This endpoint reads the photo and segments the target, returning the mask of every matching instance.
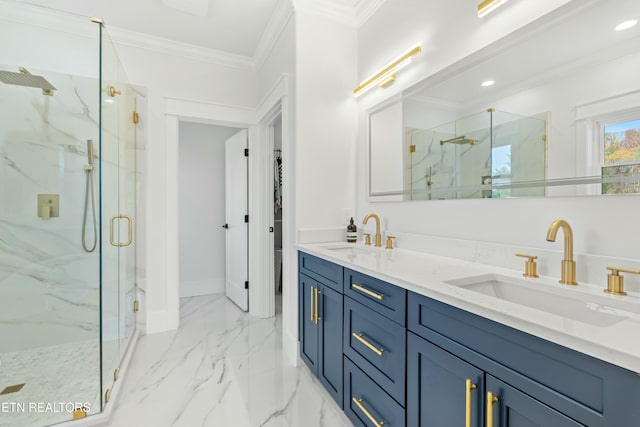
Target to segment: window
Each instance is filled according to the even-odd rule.
[[[602,139],[602,151],[601,168],[603,180],[602,189],[602,194],[640,193],[640,118],[635,120],[613,123],[607,123],[603,126]]]

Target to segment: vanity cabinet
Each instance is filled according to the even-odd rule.
[[[343,397],[343,354],[342,343],[343,321],[342,267],[333,264],[300,252],[299,260],[300,264],[299,285],[299,336],[301,357],[315,375],[338,404],[342,407]]]
[[[622,368],[507,326],[328,261],[300,252],[299,259],[299,334],[301,357],[356,426],[415,427],[463,426],[476,427],[558,427],[580,426],[599,427],[640,427],[640,375]]]
[[[409,329],[407,374],[408,386],[407,419],[410,426],[428,426],[429,408],[441,408],[452,417],[456,417],[454,407],[466,416],[466,380],[470,379],[475,388],[470,393],[471,425],[490,427],[488,414],[489,406],[487,399],[489,391],[498,400],[491,405],[494,426],[586,426],[595,427],[640,426],[640,408],[637,402],[640,395],[640,378],[638,374],[578,352],[418,294],[408,293],[407,324]],[[441,420],[442,425],[460,425],[460,414],[456,418]]]
[[[358,427],[367,427],[379,425],[405,427],[406,361],[406,290],[367,275],[345,268],[344,273],[344,332],[343,336],[344,360],[344,410],[348,418]]]
[[[426,426],[511,427],[574,427],[583,425],[563,415],[513,387],[412,333],[408,335],[408,387],[407,426]],[[487,417],[489,410],[492,416]]]

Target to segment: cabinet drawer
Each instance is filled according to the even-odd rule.
[[[349,298],[345,298],[344,305],[344,350],[346,355],[370,377],[374,380],[396,400],[404,407],[405,401],[406,332],[405,328],[365,306]]]
[[[392,398],[345,356],[344,359],[344,410],[349,419],[358,427],[372,427],[384,425],[384,427],[405,427],[405,410]]]
[[[307,254],[303,252],[299,252],[299,271],[316,280],[320,281],[338,292],[343,293],[343,267],[323,259]]]
[[[345,268],[344,271],[345,294],[357,301],[367,306],[377,312],[404,326],[406,323],[406,290],[378,279]]]

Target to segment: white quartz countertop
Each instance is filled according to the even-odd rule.
[[[550,341],[633,371],[640,374],[640,298],[633,296],[622,297],[605,294],[602,285],[580,283],[577,287],[558,284],[558,278],[545,277],[535,278],[523,278],[522,272],[478,263],[397,248],[389,250],[367,246],[338,242],[334,243],[302,244],[297,245],[299,250],[382,280],[406,289]],[[624,302],[626,315],[622,320],[607,326],[596,325],[505,300],[450,284],[446,282],[487,274],[498,275],[525,283],[531,282],[531,289],[551,290],[566,295],[577,295],[570,292],[579,292],[582,299],[587,301],[591,296],[599,301],[610,301],[613,305]],[[598,311],[607,311],[610,307],[592,303],[595,317]],[[342,249],[348,247],[358,248],[353,251]]]

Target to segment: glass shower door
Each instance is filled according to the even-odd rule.
[[[133,116],[135,109],[135,94],[127,79],[114,48],[103,27],[102,32],[102,130],[101,134],[102,166],[102,320],[103,327],[102,344],[102,378],[103,402],[107,403],[115,382],[118,378],[118,369],[135,327],[134,299],[135,295],[135,249],[133,232],[134,226],[136,194],[135,187],[136,178],[135,127]]]

